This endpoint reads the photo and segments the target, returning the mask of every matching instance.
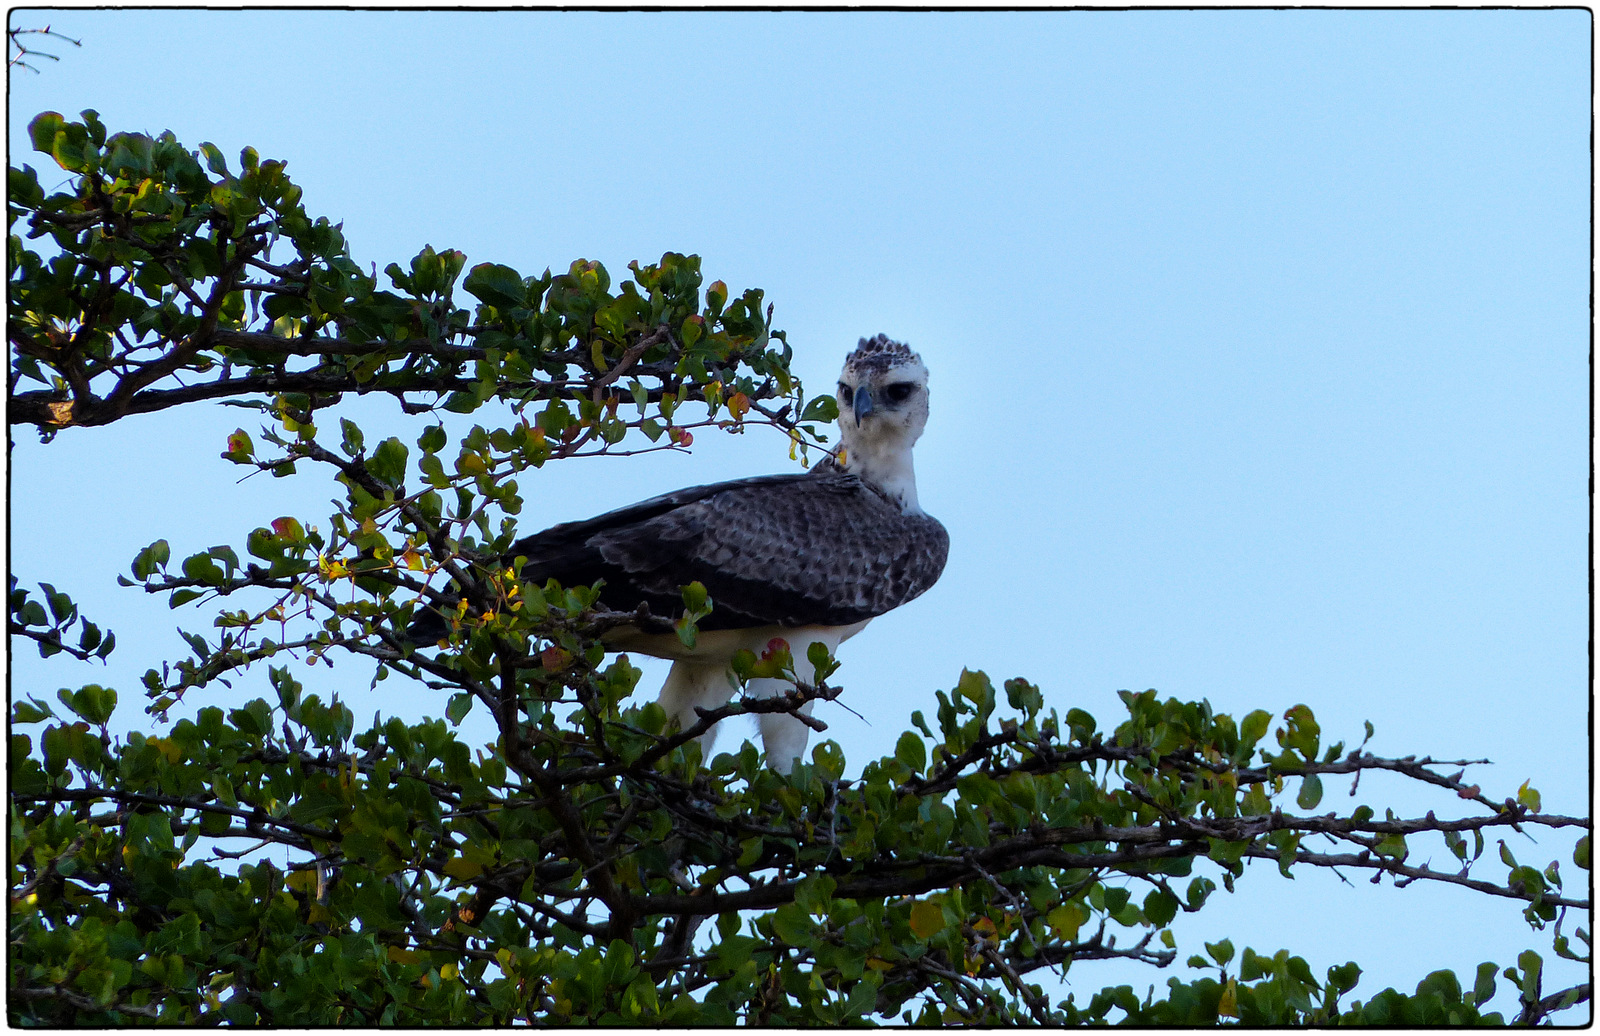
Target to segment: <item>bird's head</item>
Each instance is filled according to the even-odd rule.
[[[929,412],[928,373],[920,357],[907,346],[881,335],[863,339],[845,361],[837,386],[841,440],[848,459],[851,455],[908,451],[924,431]]]

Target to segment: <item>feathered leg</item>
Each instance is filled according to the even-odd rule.
[[[699,721],[695,708],[713,709],[725,704],[737,689],[725,665],[675,661],[657,700],[667,714],[669,722],[676,720],[680,729],[687,730]],[[709,762],[718,727],[714,726],[698,738],[701,748],[703,762]]]
[[[760,714],[758,721],[768,765],[777,772],[787,774],[803,754],[811,732],[808,726],[793,716],[782,713]],[[794,688],[787,680],[761,679],[749,681],[749,693],[754,697],[769,697],[786,693]],[[799,711],[809,717],[815,703],[809,701]]]
[[[809,739],[811,728],[794,716],[782,713],[760,714],[758,720],[769,767],[785,775],[792,770],[794,763],[802,757]],[[815,681],[815,671],[806,659],[811,643],[822,643],[832,655],[843,640],[858,630],[853,630],[843,638],[835,634],[790,637],[790,651],[796,663],[796,673],[803,680]],[[786,693],[794,688],[788,681],[773,679],[749,680],[747,691],[752,697],[769,697]],[[808,702],[798,711],[805,716],[811,716],[815,702]]]

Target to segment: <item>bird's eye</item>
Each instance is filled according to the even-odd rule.
[[[892,403],[901,403],[907,400],[915,389],[915,384],[907,382],[902,382],[889,385],[884,391],[885,398]]]
[[[847,385],[841,382],[838,386],[838,395],[840,399],[849,401],[851,397],[851,391]]]

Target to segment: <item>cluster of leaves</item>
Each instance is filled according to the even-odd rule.
[[[115,635],[83,617],[69,596],[47,583],[39,584],[44,596],[45,605],[32,598],[13,575],[9,580],[9,597],[8,628],[11,633],[35,641],[42,658],[64,652],[81,660],[97,659],[103,661],[115,648]],[[75,624],[78,628],[75,639],[68,632]],[[69,642],[76,639],[76,646]]]
[[[567,714],[551,700],[524,699],[511,754],[499,743],[471,752],[449,720],[380,721],[359,734],[346,704],[308,692],[284,667],[270,669],[277,704],[259,698],[234,711],[205,707],[161,737],[106,738],[114,691],[62,692],[63,717],[37,698],[14,705],[14,726],[45,724],[37,753],[27,734],[13,734],[12,842],[14,1019],[36,1022],[227,1021],[281,1024],[833,1024],[873,1016],[916,1022],[1196,1024],[1231,1017],[1252,1024],[1495,1022],[1480,1011],[1501,969],[1486,963],[1468,994],[1447,971],[1430,976],[1412,996],[1385,989],[1364,1002],[1347,1000],[1361,972],[1349,963],[1316,980],[1302,958],[1245,951],[1235,973],[1226,941],[1187,963],[1218,975],[1170,982],[1166,997],[1139,1000],[1127,986],[1055,1000],[1037,975],[1112,956],[1166,966],[1174,960],[1173,918],[1203,908],[1219,875],[1231,885],[1255,856],[1289,869],[1329,864],[1297,840],[1314,835],[1371,849],[1336,866],[1460,883],[1478,880],[1414,867],[1375,849],[1382,838],[1430,823],[1298,815],[1284,810],[1285,779],[1377,769],[1434,773],[1434,763],[1378,759],[1358,750],[1316,762],[1257,749],[1266,725],[1253,714],[1238,726],[1198,704],[1127,695],[1128,718],[1106,737],[1084,713],[1044,714],[1036,687],[1012,680],[1004,688],[1014,714],[996,719],[997,694],[982,673],[968,673],[939,703],[936,732],[919,716],[889,755],[847,781],[838,747],[825,741],[789,776],[765,768],[750,744],[702,765],[694,732],[765,702],[730,703],[689,732],[667,732],[660,706],[628,703],[639,674],[624,659],[588,672],[589,695]],[[1446,830],[1582,825],[1504,803]],[[1529,1013],[1556,1010],[1580,991],[1541,996],[1537,953],[1507,971]],[[1312,717],[1298,706],[1278,734],[1289,741]],[[293,861],[282,867],[252,850],[285,847]],[[1547,894],[1556,909],[1588,904]]]
[[[1210,973],[1140,1001],[1127,986],[1080,998],[1055,992],[1070,967],[1113,957],[1168,968],[1179,956],[1172,924],[1262,860],[1286,874],[1312,867],[1442,883],[1519,903],[1535,926],[1554,921],[1556,953],[1579,958],[1560,929],[1564,910],[1589,906],[1562,891],[1559,868],[1520,865],[1501,842],[1502,880],[1484,878],[1485,831],[1587,826],[1583,819],[1545,814],[1533,788],[1495,802],[1432,759],[1388,759],[1322,742],[1312,711],[1255,712],[1237,721],[1200,704],[1125,693],[1126,719],[1104,734],[1082,710],[1048,711],[1036,686],[969,673],[855,780],[831,741],[785,776],[766,768],[751,745],[704,761],[696,737],[731,716],[799,709],[838,692],[824,651],[786,697],[734,699],[683,731],[635,696],[640,672],[601,647],[608,629],[655,622],[689,642],[716,602],[689,585],[681,618],[601,611],[596,588],[526,583],[513,556],[523,476],[553,459],[688,446],[694,428],[775,424],[802,448],[836,412],[829,396],[805,402],[760,292],[702,286],[697,258],[668,254],[616,290],[597,262],[537,278],[433,248],[388,271],[392,293],[350,261],[339,227],[307,217],[281,166],[245,149],[237,175],[209,145],[192,155],[169,136],[110,135],[90,111],[78,123],[47,113],[32,123],[33,142],[70,173],[69,190],[45,196],[32,169],[10,170],[10,212],[51,255],[11,234],[11,419],[53,432],[203,399],[257,408],[269,424],[227,437],[226,460],[282,477],[302,468],[329,472],[343,494],[324,524],[283,516],[177,561],[165,539],[139,551],[124,582],[206,614],[211,631],[183,633],[193,654],[146,673],[144,691],[163,732],[110,733],[118,693],[96,684],[11,704],[10,1015],[14,1023],[511,1024],[831,1024],[869,1018],[927,1023],[1474,1021],[1503,973],[1532,1021],[1587,998],[1586,988],[1542,994],[1539,955],[1481,972],[1469,993],[1449,974],[1351,1001],[1360,970],[1345,964],[1318,982],[1301,958],[1213,948],[1188,964]],[[1316,813],[1324,779],[1374,769],[1436,788],[1467,817]],[[473,426],[453,443],[439,417],[412,439],[371,443],[351,419],[326,412],[350,392],[389,394],[409,412],[475,412],[494,399],[504,423]],[[43,606],[12,585],[11,630],[51,652],[103,659],[113,645],[48,583]],[[383,718],[359,732],[334,660],[362,660],[379,680],[406,678],[443,718]],[[227,710],[202,700],[211,684],[261,674],[272,693]],[[795,661],[783,647],[735,662],[739,678],[795,677]],[[1462,864],[1458,873],[1411,862],[1420,838],[1442,838]],[[426,606],[446,618],[436,653],[405,634]],[[454,304],[456,285],[478,301],[471,312]]]
[[[30,165],[8,171],[8,223],[26,218],[29,239],[48,238],[51,257],[10,236],[11,422],[33,424],[46,436],[63,427],[95,425],[187,402],[267,395],[271,400],[252,404],[310,434],[314,412],[348,393],[390,393],[414,413],[434,408],[469,414],[491,398],[544,405],[531,429],[547,456],[611,447],[632,427],[674,449],[693,441],[676,411],[693,397],[740,425],[748,416],[785,427],[800,445],[835,413],[830,395],[805,401],[788,367],[791,351],[757,288],[734,297],[720,280],[703,288],[698,257],[667,253],[657,265],[630,264],[633,277],[613,292],[610,275],[599,262],[576,260],[565,274],[527,277],[502,264],[482,263],[466,271],[462,253],[425,247],[408,265],[386,267],[393,292],[351,260],[340,226],[308,215],[282,164],[245,147],[236,173],[213,144],[191,154],[170,135],[110,134],[91,109],[77,123],[47,111],[29,124],[32,143],[71,175],[68,190],[47,195]],[[478,303],[470,310],[456,303],[457,282]],[[618,418],[623,403],[637,405],[637,418]]]

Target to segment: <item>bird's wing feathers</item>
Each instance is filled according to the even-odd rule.
[[[557,526],[518,543],[508,554],[527,556],[522,577],[538,581],[553,577],[568,585],[606,580],[601,599],[612,609],[631,610],[643,602],[657,615],[674,616],[681,610],[680,586],[696,580],[705,585],[714,602],[714,612],[699,624],[708,630],[757,626],[845,625],[879,615],[921,594],[938,578],[947,556],[948,536],[937,521],[922,515],[906,515],[856,477],[826,470],[821,473],[767,476],[687,489],[648,500],[587,521]]]

